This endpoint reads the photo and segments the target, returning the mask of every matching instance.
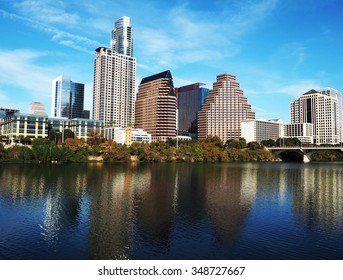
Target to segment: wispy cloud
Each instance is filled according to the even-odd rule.
[[[56,42],[63,45],[67,45],[67,46],[80,51],[88,53],[93,53],[95,48],[102,44],[101,43],[83,36],[73,34],[59,29],[55,27],[45,23],[40,22],[36,20],[23,16],[14,13],[10,13],[4,10],[0,9],[0,15],[6,18],[23,22],[30,25],[32,27],[39,30],[52,35],[51,39]]]
[[[162,16],[166,18],[168,26],[162,29],[158,29],[146,26],[140,28],[140,32],[137,36],[139,49],[139,53],[144,54],[142,58],[144,64],[153,62],[156,68],[181,66],[189,63],[221,61],[239,54],[240,50],[239,39],[247,32],[256,27],[257,23],[269,15],[272,10],[276,7],[278,0],[264,0],[260,1],[240,1],[240,4],[232,11],[233,7],[225,2],[221,8],[221,13],[205,12],[194,11],[186,4],[175,6],[166,14]]]
[[[0,50],[0,77],[2,89],[2,100],[15,100],[15,94],[18,98],[22,95],[30,96],[32,101],[35,100],[41,100],[46,103],[50,103],[51,85],[52,76],[54,78],[53,70],[45,67],[39,66],[36,63],[39,58],[46,55],[45,53],[20,49],[22,50]],[[8,93],[3,89],[7,87],[11,87],[16,89]]]
[[[80,16],[75,13],[68,12],[65,10],[66,6],[65,2],[59,1],[51,1],[47,0],[43,1],[35,0],[26,0],[19,2],[15,2],[14,7],[18,10],[19,14],[29,17],[39,22],[43,22],[46,24],[57,24],[55,23],[66,25],[70,25],[72,26],[80,23]]]

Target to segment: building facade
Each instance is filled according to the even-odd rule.
[[[114,127],[105,127],[104,132],[104,138],[106,139],[110,139],[118,143],[123,145],[125,144],[129,146],[133,143],[135,142],[146,143],[150,143],[152,138],[151,139],[151,134],[148,133],[142,129],[138,128],[133,128],[130,126],[126,127],[128,128]]]
[[[111,44],[111,48],[114,52],[128,56],[133,57],[133,45],[132,28],[130,24],[130,18],[126,16],[121,17],[123,18],[118,19],[115,23],[114,30],[113,28],[112,35]]]
[[[95,52],[94,69],[93,107],[93,119],[102,120],[107,124],[111,126],[124,127],[134,122],[135,99],[136,97],[135,89],[136,83],[136,60],[133,56],[132,37],[132,30],[130,25],[130,21],[128,17],[124,17],[115,22],[115,28],[112,33],[111,48],[101,47],[97,48]]]
[[[0,107],[0,120],[10,115],[13,115],[15,113],[19,113],[20,111],[19,109],[15,109],[11,108]]]
[[[313,124],[311,123],[294,123],[292,124],[286,124],[282,127],[284,127],[284,137],[287,138],[297,138],[304,144],[313,144]]]
[[[135,109],[135,125],[146,131],[152,135],[152,141],[164,141],[168,138],[176,138],[176,119],[177,105],[175,91],[174,89],[172,76],[169,70],[164,72],[144,78],[142,80],[139,86]]]
[[[193,139],[197,139],[198,127],[197,115],[205,101],[205,99],[209,93],[209,89],[201,87],[205,84],[199,83],[193,84],[177,88],[176,87],[176,91],[178,106],[178,135],[190,136]]]
[[[313,126],[313,140],[314,144],[337,144],[341,142],[342,122],[342,114],[341,116],[342,105],[341,94],[336,90],[330,88],[326,88],[319,91],[315,90],[311,90],[294,101],[290,104],[291,118],[291,124],[302,123],[311,123]]]
[[[63,117],[71,119],[76,118],[82,118],[83,111],[84,107],[84,84],[80,83],[73,82],[67,77],[61,75],[54,79],[52,83],[52,88],[51,111],[51,117]]]
[[[228,74],[222,74],[217,76],[217,80],[213,84],[213,89],[209,91],[209,95],[198,114],[198,139],[204,139],[211,135],[220,137],[223,142],[225,142],[230,139],[237,139],[241,137],[241,121],[248,119],[255,119],[255,114],[251,109],[251,105],[248,104],[247,99],[243,94],[243,90],[242,90],[234,75]]]
[[[282,121],[278,120],[260,120],[254,119],[256,120],[243,120],[241,123],[241,137],[245,138],[247,142],[256,142],[261,143],[261,141],[267,140],[271,139],[275,141],[278,139],[283,137],[283,125]]]
[[[1,120],[0,121],[0,134],[6,136],[12,143],[14,139],[24,137],[22,138],[29,137],[32,139],[37,138],[47,138],[51,130],[63,132],[65,129],[69,129],[74,132],[74,135],[79,138],[84,138],[86,141],[89,137],[89,135],[98,134],[103,134],[104,122],[95,120],[83,119],[54,118],[46,116],[29,114],[15,113]]]

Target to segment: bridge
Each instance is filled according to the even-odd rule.
[[[281,154],[284,152],[294,152],[299,154],[303,156],[303,162],[305,163],[310,162],[310,158],[313,153],[324,150],[337,151],[343,153],[343,147],[324,147],[320,146],[316,147],[311,147],[302,146],[298,147],[266,147],[268,150],[275,154]]]

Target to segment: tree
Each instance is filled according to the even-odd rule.
[[[100,145],[102,149],[103,153],[103,156],[105,161],[124,161],[128,160],[129,156],[129,149],[124,145],[119,144],[114,141],[110,140],[106,141]]]
[[[46,162],[51,160],[51,149],[52,145],[50,141],[46,139],[34,139],[32,142],[32,150],[34,159],[35,159],[41,162]]]
[[[223,146],[223,141],[220,139],[221,138],[215,135],[210,135],[204,140],[202,141],[205,143],[212,143],[216,146],[220,148],[224,147]]]
[[[247,143],[245,139],[245,138],[240,137],[242,138],[236,139],[230,139],[226,141],[225,146],[225,147],[230,148],[243,149],[247,147]]]
[[[258,142],[252,141],[254,142],[249,142],[247,145],[247,147],[251,150],[257,150],[262,148],[260,144]]]
[[[278,138],[276,142],[277,146],[284,146],[288,147],[297,146],[301,146],[302,142],[297,138]]]
[[[261,145],[265,147],[272,147],[277,146],[277,145],[276,141],[272,139],[267,139],[269,140],[263,140],[261,141]]]
[[[66,141],[66,139],[70,138],[74,138],[75,136],[74,132],[72,130],[68,129],[64,129],[64,141]]]
[[[102,136],[100,132],[98,134],[95,129],[94,129],[90,131],[87,136],[87,145],[88,143],[91,147],[95,146],[100,145],[100,144],[105,142],[105,140]]]

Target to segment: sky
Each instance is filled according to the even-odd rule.
[[[198,0],[183,1],[145,0],[88,0],[78,1],[56,0],[0,0],[0,106],[20,109],[24,113],[29,112],[29,104],[33,101],[39,101],[43,103],[47,112],[50,113],[52,80],[60,75],[67,75],[72,81],[85,84],[85,110],[91,110],[92,104],[95,49],[101,46],[110,46],[111,32],[114,27],[114,22],[122,16],[130,16],[133,30],[134,46],[134,56],[137,60],[137,88],[142,78],[170,69],[176,87],[198,82],[205,83],[207,88],[211,89],[217,75],[227,73],[235,75],[258,119],[281,119],[287,124],[290,120],[290,103],[309,90],[331,87],[343,92],[342,48],[343,44],[343,2],[339,0],[214,0],[210,1]]]

